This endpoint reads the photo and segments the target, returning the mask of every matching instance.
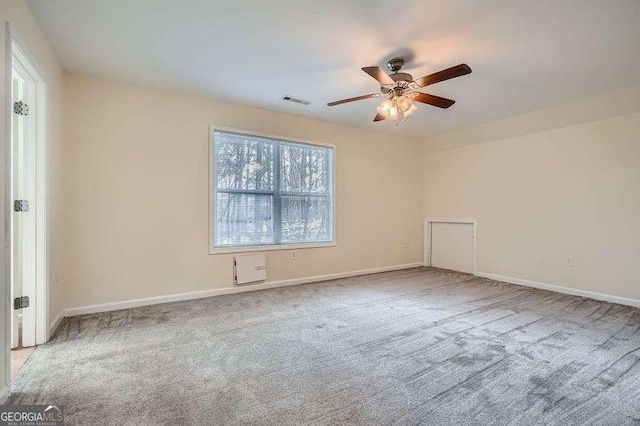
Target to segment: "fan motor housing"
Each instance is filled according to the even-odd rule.
[[[412,82],[413,78],[410,74],[406,73],[395,73],[388,75],[396,82],[403,81],[408,82]]]

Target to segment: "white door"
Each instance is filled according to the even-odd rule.
[[[12,348],[19,345],[18,330],[22,329],[22,346],[27,347],[36,345],[35,293],[36,287],[36,211],[35,198],[36,190],[35,121],[34,117],[35,83],[23,67],[14,60],[12,72],[12,155],[11,161],[12,173],[12,248],[12,313]],[[29,306],[21,309],[14,309],[15,299],[23,296],[29,297]]]
[[[473,224],[468,223],[431,222],[431,266],[473,274],[474,272],[474,234]]]

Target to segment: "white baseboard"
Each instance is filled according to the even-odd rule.
[[[65,315],[65,311],[63,310],[62,309],[50,325],[48,332],[47,338],[47,342],[49,340],[51,336],[52,336],[60,324]]]
[[[64,317],[68,317],[80,315],[111,311],[157,304],[196,299],[272,288],[304,284],[351,277],[413,268],[424,266],[422,262],[414,263],[361,270],[293,279],[269,282],[260,284],[229,287],[193,292],[137,299],[78,307],[68,308],[64,310]]]
[[[585,297],[598,300],[635,307],[640,307],[640,300],[610,295],[567,287],[549,284],[504,276],[489,273],[477,272],[477,276],[503,282],[541,289],[577,296]]]
[[[9,386],[5,385],[4,384],[0,390],[0,404],[4,404],[9,396],[10,390]]]

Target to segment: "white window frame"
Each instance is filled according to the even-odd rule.
[[[281,250],[293,250],[326,247],[334,247],[337,245],[336,240],[336,171],[336,146],[333,144],[287,137],[234,128],[219,126],[212,124],[209,127],[209,154],[208,158],[209,164],[209,255],[221,254],[264,251]],[[328,147],[332,149],[332,161],[330,165],[332,197],[332,240],[324,242],[294,243],[288,243],[261,245],[226,247],[216,247],[214,230],[215,224],[216,191],[215,184],[215,159],[214,136],[215,131],[236,133],[265,138],[317,146]]]

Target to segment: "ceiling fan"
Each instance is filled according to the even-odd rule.
[[[453,105],[456,101],[420,92],[417,89],[433,84],[468,74],[472,72],[471,68],[466,64],[461,64],[426,76],[415,80],[409,73],[399,72],[404,64],[403,58],[394,58],[387,62],[387,66],[392,73],[388,74],[376,66],[365,67],[361,69],[380,83],[380,92],[341,100],[328,103],[328,107],[365,99],[387,96],[389,97],[377,107],[377,114],[374,118],[374,122],[390,119],[396,121],[396,125],[404,121],[406,117],[414,112],[417,108],[414,102],[419,102],[445,109]]]

